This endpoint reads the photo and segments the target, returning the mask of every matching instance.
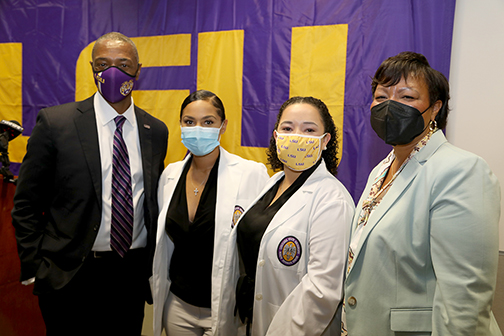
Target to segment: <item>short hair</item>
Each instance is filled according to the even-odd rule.
[[[395,85],[403,78],[406,80],[410,76],[424,79],[429,91],[429,99],[431,106],[438,100],[442,101],[442,106],[435,118],[438,128],[442,129],[446,127],[447,119],[449,111],[449,100],[450,98],[448,81],[442,73],[432,68],[424,55],[417,53],[408,51],[402,52],[395,56],[390,57],[383,61],[372,79],[372,93],[374,94],[378,85],[382,85],[387,87]]]
[[[221,119],[221,123],[226,119],[224,106],[221,100],[215,93],[205,90],[199,90],[192,93],[186,97],[181,106],[180,114],[180,118],[182,118],[182,113],[186,106],[195,101],[201,100],[206,101],[210,103],[217,109],[217,113]]]
[[[296,104],[309,104],[317,109],[323,122],[324,129],[324,133],[330,133],[331,138],[327,145],[327,149],[322,152],[322,157],[324,160],[327,170],[336,176],[338,163],[337,152],[338,141],[337,138],[337,130],[332,117],[325,103],[324,103],[319,99],[312,97],[307,97],[295,96],[284,102],[279,111],[274,129],[277,130],[279,125],[280,120],[284,111],[288,106]],[[282,162],[278,158],[276,147],[276,141],[273,134],[270,139],[270,143],[267,152],[268,163],[274,171],[283,170],[284,167]]]
[[[109,40],[116,41],[120,41],[131,45],[134,51],[134,54],[138,64],[139,62],[139,57],[137,48],[133,41],[129,38],[123,34],[118,32],[110,32],[101,36],[96,40],[92,50],[92,57],[94,60],[95,50],[96,46],[103,41]]]

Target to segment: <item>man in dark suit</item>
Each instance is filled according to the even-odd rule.
[[[168,131],[165,124],[134,105],[131,93],[141,69],[136,47],[132,41],[122,34],[113,32],[100,37],[94,45],[91,64],[98,90],[93,96],[83,101],[43,109],[39,112],[20,171],[12,214],[21,262],[21,281],[26,284],[34,282],[34,292],[39,298],[39,304],[47,329],[47,335],[141,335],[145,302],[150,294],[148,283],[156,233],[158,179],[163,169],[167,149]]]

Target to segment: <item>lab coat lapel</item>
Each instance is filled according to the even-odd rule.
[[[153,184],[152,177],[152,133],[150,129],[148,122],[145,117],[146,112],[139,110],[135,105],[134,110],[137,122],[138,133],[141,150],[142,167],[143,173],[145,195],[151,195],[151,190],[157,181]]]
[[[79,103],[77,110],[82,113],[75,118],[75,125],[87,163],[92,180],[98,202],[101,209],[102,203],[102,177],[101,162],[95,111],[93,105],[93,96]]]
[[[236,239],[236,230],[237,232],[236,226],[239,225],[241,218],[243,218],[246,213],[258,202],[261,197],[263,197],[266,192],[271,189],[271,188],[280,178],[284,176],[284,172],[282,171],[281,171],[272,176],[267,182],[265,186],[261,192],[245,210],[243,214],[240,217],[240,219],[236,224],[232,232],[231,238],[229,238],[233,241],[237,240]]]
[[[164,186],[159,185],[159,188],[163,188],[162,196],[158,201],[163,203],[158,205],[160,210],[159,218],[166,218],[167,211],[174,191],[184,168],[184,167],[190,157],[190,153],[177,168],[172,170],[166,178]],[[165,229],[165,220],[158,220],[157,241],[158,243],[163,236]]]
[[[265,236],[275,229],[280,226],[294,216],[303,209],[306,204],[307,195],[301,187],[279,210],[275,215],[268,226],[264,234]]]
[[[325,172],[325,165],[323,161],[312,174],[305,182],[289,199],[280,209],[273,218],[270,223],[266,230],[264,235],[266,235],[270,232],[274,230],[293,217],[303,209],[307,202],[310,198],[309,194],[312,194],[314,191],[314,181]]]
[[[239,169],[238,162],[239,161],[234,158],[220,146],[220,158],[218,170],[217,192],[216,209],[217,209],[215,217],[216,229],[217,231],[217,223],[222,223],[229,220],[229,230],[232,226],[233,210],[235,206],[241,179],[243,171]]]

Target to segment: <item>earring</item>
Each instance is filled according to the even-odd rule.
[[[431,131],[435,131],[437,128],[437,124],[436,120],[431,120],[430,125],[429,123],[429,128]]]

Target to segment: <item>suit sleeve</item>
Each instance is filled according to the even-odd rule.
[[[498,182],[484,161],[476,156],[462,162],[450,164],[450,168],[444,175],[439,168],[437,172],[438,177],[432,192],[434,197],[430,211],[431,230],[430,235],[432,261],[436,279],[432,317],[432,335],[485,335],[492,318],[491,309],[493,293],[495,288],[498,256],[498,226],[500,211],[500,190]]]
[[[159,178],[157,179],[156,184],[156,191],[155,195],[157,196],[156,200],[157,206],[157,213],[153,215],[154,220],[153,218],[154,226],[157,232],[157,218],[162,207],[163,191],[163,187],[166,182],[165,173],[166,175],[166,169],[164,164],[164,160],[166,156],[167,152],[168,140],[169,133],[167,128],[163,122],[162,134],[161,138],[162,150],[161,148],[162,157],[159,162],[156,168],[156,173]],[[153,235],[154,239],[156,239],[156,235]]]
[[[21,281],[34,277],[41,261],[38,251],[47,221],[50,196],[53,187],[51,184],[55,170],[56,152],[52,143],[50,121],[44,109],[38,113],[36,124],[28,141],[27,150],[20,169],[14,200],[14,206],[12,212],[12,218],[18,247],[18,251],[21,262]]]
[[[323,193],[318,193],[313,203],[309,236],[309,258],[307,272],[298,285],[287,297],[275,315],[269,327],[267,335],[275,335],[282,336],[287,335],[298,336],[321,335],[332,319],[343,296],[343,280],[350,227],[354,211],[354,206],[344,199],[334,188]]]
[[[162,159],[159,164],[158,169],[158,176],[160,176],[165,168],[164,161],[167,152],[169,131],[164,123],[162,123],[163,128],[162,129],[162,142],[161,140],[162,146]]]

